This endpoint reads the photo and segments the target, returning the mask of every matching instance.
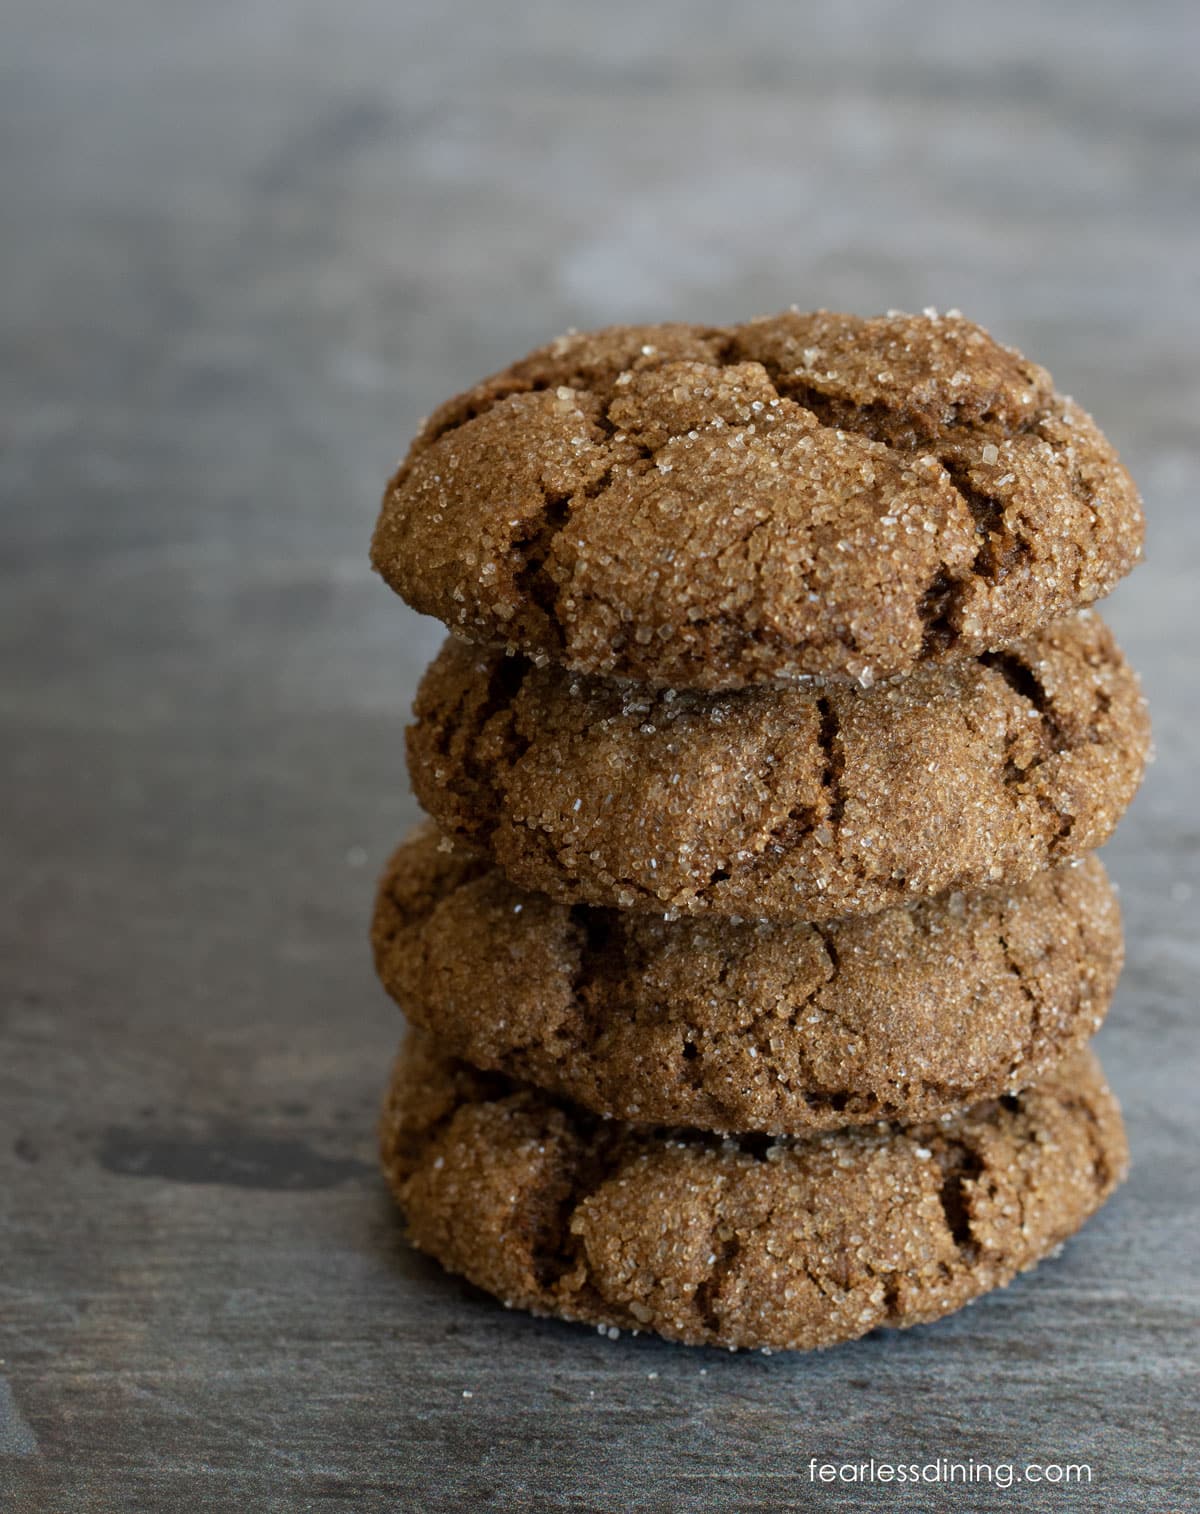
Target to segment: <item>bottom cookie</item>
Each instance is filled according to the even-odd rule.
[[[942,1317],[1035,1264],[1080,1227],[1125,1176],[1128,1154],[1119,1108],[1091,1051],[1079,1052],[1032,1088],[920,1126],[879,1125],[796,1138],[732,1137],[640,1127],[599,1119],[538,1091],[440,1056],[429,1036],[411,1032],[396,1063],[381,1125],[382,1162],[416,1245],[513,1307],[608,1327],[650,1331],[679,1342],[741,1348],[808,1349],[852,1339],[880,1326],[905,1327]]]

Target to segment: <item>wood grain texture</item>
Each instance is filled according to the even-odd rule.
[[[1186,4],[830,7],[683,5],[328,4],[258,0],[231,6],[14,0],[0,57],[0,165],[4,186],[0,559],[0,1098],[0,1508],[24,1511],[364,1508],[420,1510],[1175,1509],[1194,1508],[1197,1290],[1197,772],[1200,350],[1197,11]],[[423,411],[561,328],[624,318],[734,319],[791,303],[862,309],[958,305],[1037,357],[1098,416],[1142,483],[1151,516],[1149,561],[1111,600],[1111,617],[1153,700],[1160,759],[1106,859],[1124,894],[1130,961],[1101,1049],[1129,1116],[1136,1168],[1128,1187],[1056,1261],[947,1323],[801,1359],[694,1352],[510,1315],[407,1250],[374,1170],[373,1121],[398,1024],[370,972],[365,938],[373,877],[415,810],[403,779],[401,730],[417,674],[440,640],[369,576],[365,553],[379,488]],[[807,1462],[871,1456],[1091,1462],[1090,1490],[812,1487]]]

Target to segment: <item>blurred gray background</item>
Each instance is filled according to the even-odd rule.
[[[227,0],[7,0],[0,51],[0,811],[0,1509],[188,1508],[1165,1510],[1195,1507],[1198,855],[1196,414],[1200,413],[1200,10],[1184,3],[743,5]],[[399,1021],[370,974],[365,936],[374,873],[415,812],[402,767],[402,730],[417,675],[441,638],[368,574],[366,548],[380,487],[423,412],[564,327],[646,318],[737,319],[794,303],[860,310],[957,306],[1042,362],[1105,426],[1142,484],[1150,515],[1149,559],[1105,610],[1146,678],[1160,758],[1108,857],[1125,899],[1130,961],[1101,1049],[1129,1115],[1137,1168],[1128,1187],[1060,1258],[950,1322],[804,1359],[695,1352],[510,1315],[407,1251],[374,1170],[372,1121]],[[1092,1489],[925,1492],[810,1485],[808,1460],[870,1456],[1091,1462]]]

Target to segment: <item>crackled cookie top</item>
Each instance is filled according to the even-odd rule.
[[[441,407],[427,422],[386,491],[371,551],[375,567],[416,609],[438,616],[464,636],[592,672],[669,686],[721,689],[814,676],[871,683],[922,663],[990,651],[1106,594],[1139,557],[1143,524],[1137,491],[1091,417],[1054,391],[1047,373],[957,314],[880,317],[792,312],[727,328],[670,325],[616,328],[565,336]]]
[[[995,655],[920,668],[909,677],[871,688],[745,689],[724,693],[660,691],[577,674],[449,639],[419,686],[407,751],[416,796],[447,831],[486,849],[514,882],[569,903],[809,921],[873,912],[923,895],[1024,881],[1045,868],[1083,855],[1107,840],[1139,783],[1148,748],[1148,721],[1137,681],[1098,615],[1083,611]]]
[[[689,917],[672,922],[645,912],[573,907],[515,888],[488,861],[426,826],[397,849],[380,884],[371,936],[380,979],[412,1022],[429,1030],[442,1051],[570,1098],[592,1112],[638,1122],[784,1134],[886,1119],[931,1118],[1024,1087],[1081,1047],[1103,1018],[1120,967],[1122,944],[1117,904],[1098,859],[1050,870],[1018,889],[949,896],[821,926]]]
[[[1128,1154],[1119,1113],[1094,1056],[1085,1049],[1031,1089],[930,1125],[891,1125],[775,1140],[767,1136],[719,1137],[600,1121],[547,1094],[439,1057],[431,1038],[414,1033],[398,1061],[381,1126],[382,1161],[417,1246],[511,1305],[608,1327],[653,1331],[686,1344],[805,1349],[851,1339],[879,1326],[902,1327],[939,1318],[1036,1263],[1076,1230],[1124,1177]]]

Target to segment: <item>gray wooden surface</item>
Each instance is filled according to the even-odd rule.
[[[1040,5],[529,4],[9,0],[0,55],[3,371],[0,548],[0,1088],[0,1508],[18,1510],[397,1508],[409,1510],[1196,1509],[1198,839],[1197,576],[1200,572],[1197,9],[1187,4]],[[1108,857],[1125,896],[1131,960],[1101,1048],[1130,1119],[1137,1168],[1128,1187],[1059,1259],[950,1322],[804,1359],[693,1352],[509,1315],[406,1250],[373,1167],[372,1120],[398,1022],[370,975],[364,935],[374,872],[415,811],[402,772],[402,727],[416,676],[440,638],[370,578],[364,556],[378,488],[420,415],[446,394],[566,326],[658,315],[733,319],[793,302],[864,309],[957,305],[1036,355],[1098,415],[1140,478],[1152,517],[1149,560],[1110,607],[1154,702],[1160,758]],[[869,1457],[1091,1462],[1091,1490],[813,1487],[808,1462]]]

